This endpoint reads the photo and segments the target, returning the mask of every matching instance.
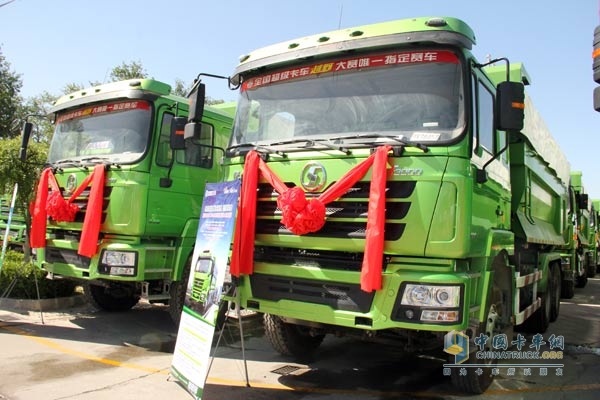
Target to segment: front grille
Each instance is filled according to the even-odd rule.
[[[253,297],[259,299],[274,301],[287,300],[291,300],[315,304],[327,305],[336,310],[348,311],[365,313],[369,311],[374,297],[374,292],[367,293],[361,290],[359,284],[353,284],[334,282],[329,282],[325,283],[321,281],[288,277],[279,277],[255,273],[250,275]]]
[[[203,279],[198,278],[194,278],[193,291],[193,297],[196,298],[200,298],[202,293],[202,289],[204,286],[204,284],[205,280]]]
[[[85,216],[85,212],[86,212],[91,188],[88,186],[73,202],[78,208],[75,218],[75,222],[83,223]],[[112,191],[112,187],[104,185],[103,198],[101,223],[104,223],[106,219],[107,211],[109,204],[110,195]],[[70,196],[65,195],[65,188],[60,186],[61,194],[66,201]]]
[[[326,269],[348,271],[360,272],[362,267],[363,257],[363,253],[358,253],[310,249],[299,249],[279,247],[261,246],[255,246],[254,257],[255,262],[261,262],[292,266],[311,267]],[[385,270],[387,263],[385,256],[382,260],[383,271]]]
[[[337,200],[326,205],[326,224],[318,231],[304,236],[311,237],[344,238],[364,239],[366,235],[367,216],[370,186],[370,182],[357,182],[347,193]],[[390,181],[386,182],[385,240],[395,241],[401,238],[405,230],[405,223],[401,221],[408,214],[411,204],[408,200],[415,188],[417,182]],[[281,211],[276,205],[278,194],[268,183],[259,184],[258,191],[256,234],[287,235],[294,235],[280,223]],[[307,198],[317,197],[319,193],[306,193]],[[295,186],[288,182],[287,187]]]
[[[77,268],[89,270],[90,263],[91,259],[90,258],[79,255],[76,250],[62,249],[50,247],[47,247],[45,254],[45,261],[49,263],[55,263],[68,264],[75,265]]]

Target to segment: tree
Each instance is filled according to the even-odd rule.
[[[18,136],[19,132],[19,125],[18,123],[19,117],[22,113],[20,92],[22,85],[21,76],[11,70],[10,65],[6,60],[0,49],[0,138],[9,138]]]
[[[175,85],[171,90],[171,94],[176,95],[183,97],[187,97],[188,94],[190,89],[190,85],[186,84],[183,80],[179,79],[175,79]]]
[[[31,141],[38,143],[44,143],[49,144],[51,140],[54,129],[52,122],[52,116],[48,114],[51,108],[58,98],[59,97],[44,90],[40,95],[29,98],[24,104],[26,120],[35,124],[35,128],[32,133]]]
[[[120,65],[112,69],[110,76],[112,82],[130,79],[141,78],[147,78],[148,76],[140,61],[137,62],[133,61],[129,64],[124,62]]]

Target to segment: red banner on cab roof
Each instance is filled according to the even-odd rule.
[[[106,113],[114,112],[137,109],[149,110],[150,106],[147,102],[135,100],[137,101],[126,101],[102,104],[71,111],[58,116],[56,123],[59,123],[68,120]]]
[[[264,75],[254,77],[249,79],[242,84],[242,91],[255,89],[259,87],[279,82],[302,78],[309,76],[338,72],[406,64],[439,62],[452,63],[458,63],[458,57],[453,52],[440,50],[441,51],[422,51],[396,52],[350,58],[298,67],[278,71]]]

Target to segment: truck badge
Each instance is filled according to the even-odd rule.
[[[77,183],[77,176],[73,173],[68,176],[65,189],[65,194],[67,195],[71,195],[74,191],[76,187]]]
[[[300,179],[301,186],[307,191],[312,192],[318,191],[325,185],[327,178],[326,172],[324,166],[317,162],[310,162],[305,165],[301,172]]]

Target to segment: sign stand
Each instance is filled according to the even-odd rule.
[[[238,321],[238,325],[240,336],[241,349],[242,353],[242,357],[244,364],[245,375],[246,383],[246,387],[251,387],[249,380],[249,376],[246,357],[245,352],[245,345],[241,313],[240,300],[240,293],[238,289],[236,284],[234,282],[233,291],[234,289],[233,296],[237,300],[234,302],[235,306],[236,314]],[[225,319],[215,346],[208,369],[208,372],[210,372],[215,356],[220,344],[223,334],[225,330],[225,324],[230,316],[226,315]]]
[[[6,229],[4,235],[2,248],[0,256],[0,273],[1,273],[3,264],[7,249],[8,243],[8,239],[10,235],[10,227],[14,210],[18,189],[18,183],[15,183],[10,205],[8,219],[6,225]],[[39,308],[41,319],[42,324],[44,324],[44,320],[39,289],[37,278],[36,271],[34,271],[34,277]],[[4,298],[8,298],[13,289],[17,282],[18,278],[19,277],[15,277],[8,286],[5,290],[0,297],[0,304]]]
[[[241,180],[219,183],[207,183],[198,226],[189,279],[187,284],[182,312],[174,350],[171,371],[178,381],[196,400],[200,400],[212,361],[211,350],[217,323],[223,304],[223,291],[231,240],[234,228]],[[234,287],[233,293],[239,305],[240,294]],[[240,312],[238,307],[238,318]],[[243,351],[245,357],[245,347]]]

